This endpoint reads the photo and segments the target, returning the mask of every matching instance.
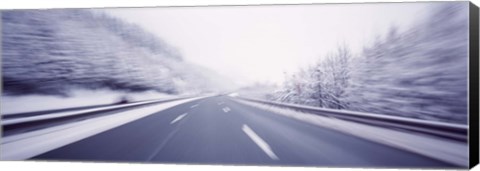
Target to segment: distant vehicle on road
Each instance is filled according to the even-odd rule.
[[[127,95],[122,95],[124,96],[121,96],[117,102],[114,104],[124,104],[129,103],[133,101],[133,99]]]

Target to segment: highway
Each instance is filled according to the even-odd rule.
[[[452,164],[406,150],[396,148],[331,129],[296,120],[273,112],[241,103],[229,96],[214,96],[186,102],[154,113],[141,118],[121,125],[29,158],[31,160],[90,161],[176,163],[244,165],[275,165],[308,166],[363,167],[425,167],[429,168],[450,167],[460,167]]]

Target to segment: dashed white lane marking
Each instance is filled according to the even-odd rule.
[[[223,100],[222,102],[216,103],[219,105],[220,105],[224,104]]]
[[[185,114],[180,115],[176,118],[169,123],[172,124],[173,124],[178,121],[184,118],[188,113],[183,113]]]
[[[198,106],[198,104],[194,104],[196,105],[193,105],[189,108],[194,108]]]
[[[228,107],[224,107],[224,108],[221,109],[226,113],[227,113],[232,110]]]
[[[269,145],[253,131],[248,125],[244,124],[242,127],[242,129],[250,138],[251,139],[272,159],[275,160],[279,160],[278,156],[274,153]]]

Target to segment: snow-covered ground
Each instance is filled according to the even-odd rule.
[[[121,98],[127,96],[130,101],[139,101],[156,99],[173,98],[178,96],[171,95],[160,93],[153,91],[149,91],[137,93],[129,93],[109,90],[103,89],[105,90],[74,90],[70,92],[70,96],[66,97],[49,95],[34,95],[12,96],[2,95],[1,104],[1,112],[3,115],[7,114],[11,114],[29,112],[47,110],[69,108],[96,105],[101,105],[112,104],[120,101]]]

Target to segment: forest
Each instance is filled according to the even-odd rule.
[[[270,100],[334,109],[346,110],[399,116],[466,124],[467,120],[468,70],[468,19],[467,6],[462,4],[435,6],[426,19],[417,21],[415,25],[405,31],[400,31],[393,25],[385,36],[377,36],[372,43],[365,45],[362,52],[358,54],[353,54],[346,44],[320,58],[317,63],[286,76],[285,82],[274,92],[270,92],[265,97]]]
[[[148,32],[138,26],[108,15],[100,10],[78,9],[53,9],[49,10],[12,10],[2,11],[2,32],[3,88],[5,95],[19,95],[38,94],[68,96],[71,89],[86,89],[90,90],[105,89],[128,92],[138,92],[152,90],[166,94],[177,94],[209,92],[221,88],[216,73],[200,66],[184,61],[180,52],[173,46],[164,41],[158,36]]]

